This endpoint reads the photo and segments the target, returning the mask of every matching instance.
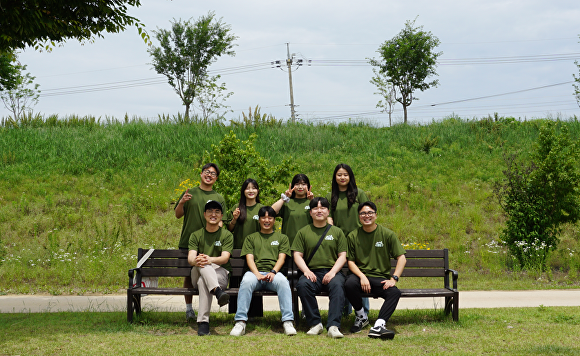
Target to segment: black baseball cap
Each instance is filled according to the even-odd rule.
[[[223,214],[223,209],[221,204],[217,201],[213,200],[209,200],[205,205],[204,212],[210,209],[219,209]]]

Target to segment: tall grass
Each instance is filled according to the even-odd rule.
[[[310,124],[304,123],[225,124],[165,117],[155,123],[134,118],[122,120],[72,117],[64,118],[34,116],[18,122],[0,119],[0,292],[24,292],[81,293],[89,291],[117,291],[127,284],[126,270],[135,264],[136,247],[175,248],[182,223],[173,216],[174,190],[187,178],[196,179],[203,154],[231,130],[243,141],[255,132],[258,136],[255,148],[276,165],[288,156],[295,160],[301,172],[309,175],[315,194],[324,196],[329,192],[332,170],[337,163],[344,162],[353,167],[359,185],[378,206],[380,223],[393,229],[404,243],[429,243],[430,248],[450,248],[452,267],[461,271],[463,288],[494,288],[493,281],[503,277],[512,282],[517,275],[528,282],[516,286],[534,288],[578,286],[580,266],[580,235],[578,225],[566,226],[560,247],[552,256],[548,275],[523,274],[515,268],[497,239],[505,219],[492,194],[491,184],[502,176],[504,152],[518,152],[525,157],[536,140],[542,120],[520,122],[509,118],[491,118],[480,120],[465,120],[452,116],[444,120],[424,125],[397,125],[385,128],[359,122]],[[574,119],[565,122],[574,138],[580,138],[580,124]],[[264,197],[265,203],[272,203],[277,197]]]

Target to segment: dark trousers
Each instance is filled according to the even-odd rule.
[[[371,294],[377,297],[383,298],[384,302],[379,312],[379,318],[388,321],[395,310],[401,295],[400,290],[396,287],[391,287],[383,290],[383,284],[380,282],[385,280],[385,278],[373,277],[367,277],[371,287]],[[363,308],[362,295],[362,289],[359,277],[353,274],[350,274],[345,283],[345,295],[355,310],[359,310]]]
[[[330,269],[319,269],[311,271],[316,275],[316,282],[312,282],[302,274],[297,283],[297,293],[301,300],[303,312],[305,313],[307,324],[311,327],[321,323],[321,316],[316,298],[316,294],[322,291],[327,291],[329,295],[329,307],[327,325],[327,329],[331,326],[335,326],[340,327],[341,322],[342,310],[345,298],[344,293],[344,288],[345,278],[343,274],[339,272],[335,276],[327,285],[322,284],[323,278]]]

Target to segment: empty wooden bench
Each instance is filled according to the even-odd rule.
[[[417,277],[440,278],[442,283],[442,288],[432,288],[428,289],[414,288],[399,288],[401,292],[401,298],[432,297],[443,297],[445,301],[445,314],[451,313],[454,321],[458,321],[459,293],[457,288],[458,272],[449,268],[448,248],[439,250],[406,250],[406,265],[402,274],[401,278]],[[293,291],[293,306],[295,315],[298,315],[298,296],[294,286]],[[391,258],[391,273],[393,273],[397,261]],[[348,267],[344,266],[343,271],[346,277],[348,271]],[[366,297],[375,297],[371,294],[362,294]],[[324,292],[317,295],[324,296],[329,296]],[[450,284],[450,276],[452,281],[452,287]],[[297,285],[294,280],[293,286]]]
[[[171,287],[143,287],[141,282],[143,277],[182,277],[190,276],[191,271],[191,267],[187,261],[188,251],[182,250],[155,250],[140,268],[133,268],[128,271],[129,281],[129,285],[127,291],[127,318],[128,322],[132,322],[134,312],[140,315],[142,302],[141,298],[143,294],[156,295],[198,295],[198,290],[193,288]],[[230,275],[230,279],[240,280],[244,273],[245,257],[240,257],[241,250],[235,249],[232,253],[230,260],[232,271]],[[234,288],[229,288],[225,291],[232,296],[237,296],[239,290],[238,285]],[[276,292],[266,291],[258,291],[253,294],[259,296],[268,295],[276,295]],[[138,253],[137,260],[139,260],[147,253],[148,249],[139,248]],[[134,287],[134,277],[136,282]],[[253,309],[257,306],[252,305]]]

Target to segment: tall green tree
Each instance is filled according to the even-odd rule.
[[[423,91],[438,85],[438,80],[427,81],[431,77],[436,75],[437,58],[443,53],[434,51],[440,43],[439,39],[430,32],[424,31],[422,26],[415,28],[415,20],[405,22],[405,27],[392,39],[384,42],[377,51],[380,55],[381,59],[369,59],[370,64],[379,68],[380,72],[384,73],[388,79],[388,83],[394,85],[398,94],[395,99],[403,105],[404,115],[404,123],[408,121],[407,108],[415,100],[419,99],[412,94],[417,90]]]
[[[185,116],[189,117],[190,107],[194,101],[211,83],[215,83],[217,79],[208,75],[208,67],[223,55],[234,56],[233,43],[237,37],[233,34],[229,25],[223,23],[220,19],[216,21],[214,13],[211,12],[193,22],[191,20],[183,21],[173,20],[171,30],[161,29],[154,31],[155,37],[159,42],[159,47],[153,46],[148,50],[153,59],[152,63],[157,73],[165,75],[169,83],[180,97],[185,108]]]
[[[580,218],[580,173],[578,169],[580,146],[577,140],[572,139],[566,125],[549,121],[541,127],[538,142],[533,151],[530,162],[519,161],[516,155],[506,156],[507,169],[503,172],[505,176],[504,180],[495,184],[494,192],[507,216],[506,226],[501,235],[510,252],[517,260],[522,268],[531,269],[544,269],[550,252],[556,249],[562,224],[577,222]]]
[[[101,32],[117,33],[123,31],[127,26],[136,25],[144,40],[148,42],[148,37],[139,20],[127,14],[128,6],[139,7],[141,4],[140,0],[68,0],[64,1],[46,0],[0,0],[0,23],[2,28],[0,32],[0,52],[10,51],[31,46],[38,49],[44,46],[51,47],[44,44],[49,42],[53,47],[55,42],[63,42],[69,39],[89,40],[96,36],[102,37]]]

